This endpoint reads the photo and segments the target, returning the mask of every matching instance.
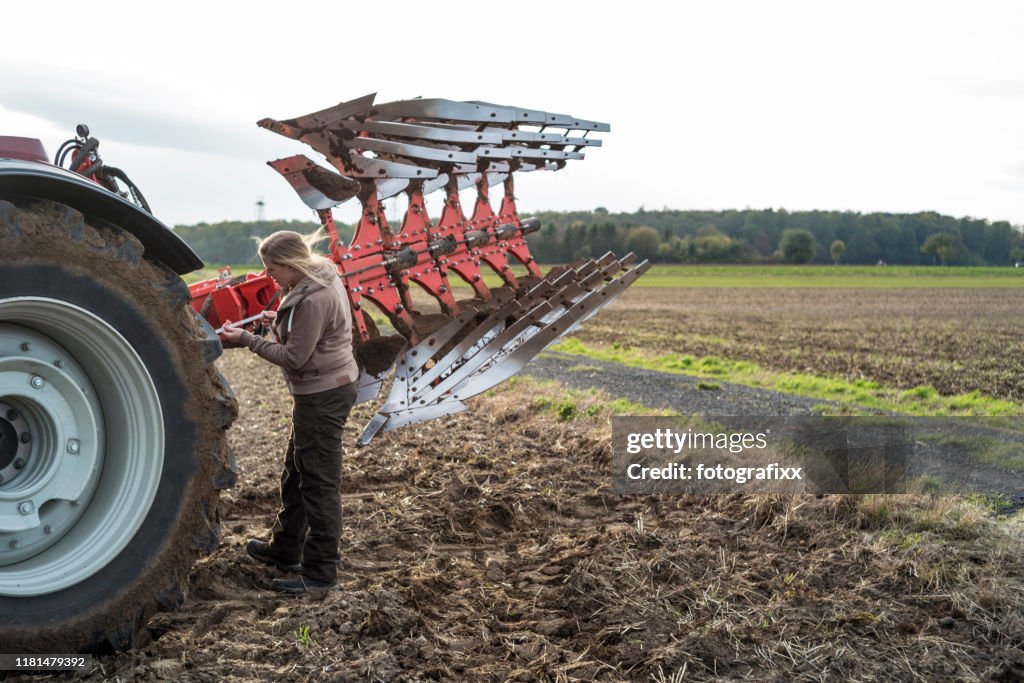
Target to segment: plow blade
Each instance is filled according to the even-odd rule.
[[[406,352],[400,359],[389,397],[360,435],[357,445],[367,445],[378,433],[466,410],[465,400],[481,393],[514,375],[538,354],[580,322],[611,302],[650,267],[647,261],[631,267],[622,265],[624,260],[611,262],[595,270],[599,262],[589,262],[592,274],[578,281],[576,271],[568,270],[553,280],[543,280],[519,298],[511,301],[472,326],[474,318],[468,314],[455,319],[436,334]],[[615,271],[620,271],[617,277],[605,279]]]

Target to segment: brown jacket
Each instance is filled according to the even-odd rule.
[[[262,338],[245,331],[240,341],[256,354],[268,361],[282,367],[290,392],[295,395],[307,395],[335,388],[358,380],[358,371],[352,348],[352,322],[349,302],[340,279],[333,265],[326,261],[320,273],[330,276],[330,287],[325,287],[308,276],[295,285],[280,304],[273,326],[274,335],[280,342]]]

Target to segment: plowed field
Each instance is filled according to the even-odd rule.
[[[1018,402],[1024,401],[1024,338],[1020,324],[1024,316],[1024,297],[1020,289],[905,289],[723,288],[719,289],[633,288],[574,334],[584,342],[610,345],[615,342],[657,354],[674,353],[752,361],[768,369],[838,377],[852,381],[864,379],[904,390],[929,384],[941,394],[979,393]]]
[[[222,545],[192,571],[189,599],[178,612],[157,614],[148,624],[154,641],[131,652],[103,657],[80,679],[131,681],[375,681],[986,680],[1024,677],[1024,573],[1018,524],[991,521],[977,508],[944,498],[783,497],[779,496],[617,497],[609,494],[609,432],[606,412],[562,422],[535,397],[547,388],[520,382],[474,401],[468,414],[388,433],[363,450],[346,451],[343,490],[345,521],[340,589],[320,601],[269,592],[273,571],[252,562],[242,548],[247,537],[265,537],[276,510],[279,469],[289,427],[290,400],[276,370],[244,350],[232,350],[220,361],[240,400],[241,414],[230,435],[239,463],[239,485],[224,494]],[[632,319],[644,336],[656,324],[697,327],[719,304],[655,322],[656,301],[642,316],[629,310],[599,317],[598,337]],[[764,339],[803,338],[813,327],[777,329],[768,315],[747,331]],[[370,415],[365,406],[354,413],[346,444]],[[729,329],[724,315],[714,327],[698,327],[705,335]],[[663,340],[664,347],[680,352],[682,342]]]

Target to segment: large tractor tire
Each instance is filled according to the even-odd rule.
[[[218,530],[217,493],[234,483],[234,462],[227,448],[226,431],[237,413],[237,402],[213,363],[221,348],[192,314],[187,286],[169,269],[144,257],[141,243],[125,231],[101,221],[86,221],[79,212],[53,201],[0,199],[0,477],[0,650],[10,653],[110,652],[141,644],[148,638],[144,623],[155,610],[175,608],[184,600],[189,570],[197,556],[216,547]]]

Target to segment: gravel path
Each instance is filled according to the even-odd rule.
[[[615,398],[625,398],[650,408],[670,409],[683,415],[718,416],[795,416],[816,414],[815,407],[838,407],[837,403],[691,376],[629,367],[616,363],[556,352],[546,352],[526,365],[521,374],[543,380],[553,380],[573,389],[599,388]],[[917,440],[907,465],[908,478],[927,476],[943,480],[950,490],[991,494],[1005,501],[1004,513],[1024,508],[1024,473],[992,465],[979,464],[970,451],[955,445],[938,445]],[[925,433],[940,436],[953,443],[998,443],[1016,445],[1024,452],[1024,436],[990,428],[979,418],[949,418],[948,420],[930,421]],[[703,384],[718,388],[699,388]]]
[[[628,367],[617,363],[557,352],[545,352],[526,366],[520,373],[539,379],[557,381],[570,388],[579,389],[600,388],[615,398],[625,398],[650,408],[669,409],[684,415],[721,416],[740,415],[781,416],[813,414],[815,406],[838,406],[831,402],[686,375]],[[700,388],[702,384],[719,388]]]

